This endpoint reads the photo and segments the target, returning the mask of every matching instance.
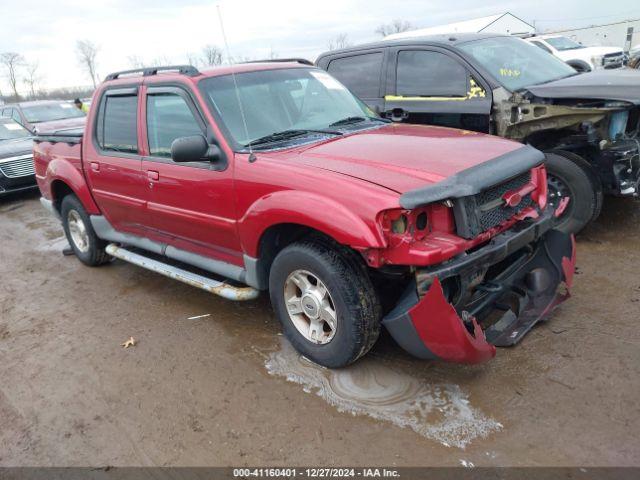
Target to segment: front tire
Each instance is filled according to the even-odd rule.
[[[71,194],[64,197],[61,204],[61,213],[63,228],[67,239],[76,257],[83,263],[89,266],[98,266],[109,261],[110,257],[105,251],[106,244],[98,238],[91,224],[90,219],[88,214],[77,197]]]
[[[602,191],[596,187],[587,169],[566,156],[559,153],[546,153],[546,164],[548,180],[548,199],[550,205],[557,207],[564,198],[570,198],[565,210],[557,220],[555,228],[568,234],[576,234],[597,217],[602,205]]]
[[[349,365],[368,352],[379,336],[381,321],[381,309],[378,298],[362,261],[354,252],[323,239],[293,243],[283,249],[275,258],[270,271],[269,283],[271,302],[285,334],[296,350],[316,363],[329,368],[337,368]]]

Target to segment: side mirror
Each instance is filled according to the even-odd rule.
[[[171,157],[174,162],[184,162],[215,161],[221,158],[221,151],[217,145],[209,145],[204,136],[199,135],[176,138],[171,145]]]

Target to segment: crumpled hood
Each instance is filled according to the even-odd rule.
[[[560,99],[561,98],[590,99],[624,101],[640,105],[640,71],[633,69],[618,69],[614,70],[597,70],[576,75],[536,86],[527,87],[526,90],[539,97]]]
[[[512,151],[522,148],[521,144],[512,141],[475,132],[439,127],[399,124],[391,124],[378,128],[339,137],[303,150],[299,154],[299,160],[307,165],[351,176],[402,193],[431,184],[439,182],[457,173],[488,161]]]
[[[23,155],[31,153],[33,149],[33,137],[28,137],[23,139],[16,139],[10,140],[0,141],[0,160],[2,159],[20,155]]]
[[[69,129],[73,129],[84,126],[86,122],[86,117],[75,117],[77,118],[72,118],[47,122],[42,122],[34,124],[38,134],[51,134],[63,130]]]

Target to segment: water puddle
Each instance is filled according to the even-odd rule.
[[[69,246],[69,244],[65,236],[63,235],[57,238],[41,241],[36,247],[36,251],[43,252],[56,252],[61,253],[63,249]]]
[[[281,350],[270,354],[265,365],[270,374],[283,377],[290,381],[301,385],[306,392],[315,393],[340,411],[358,415],[366,415],[378,420],[386,421],[403,428],[408,427],[424,437],[437,441],[444,445],[463,448],[476,438],[483,438],[501,429],[502,425],[470,405],[467,395],[456,384],[430,384],[384,364],[377,358],[365,357],[346,369],[332,370],[315,365],[297,353],[284,339]]]

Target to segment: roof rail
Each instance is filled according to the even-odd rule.
[[[196,67],[189,65],[174,65],[172,66],[167,66],[147,67],[136,69],[122,71],[111,73],[106,76],[105,81],[118,79],[121,75],[137,74],[135,73],[142,74],[142,76],[150,76],[155,75],[160,71],[176,71],[181,74],[189,76],[198,76],[200,73]]]
[[[253,60],[242,62],[240,62],[245,64],[249,63],[266,63],[277,62],[284,63],[293,62],[313,66],[313,62],[303,58],[278,58],[274,59],[269,59]]]

